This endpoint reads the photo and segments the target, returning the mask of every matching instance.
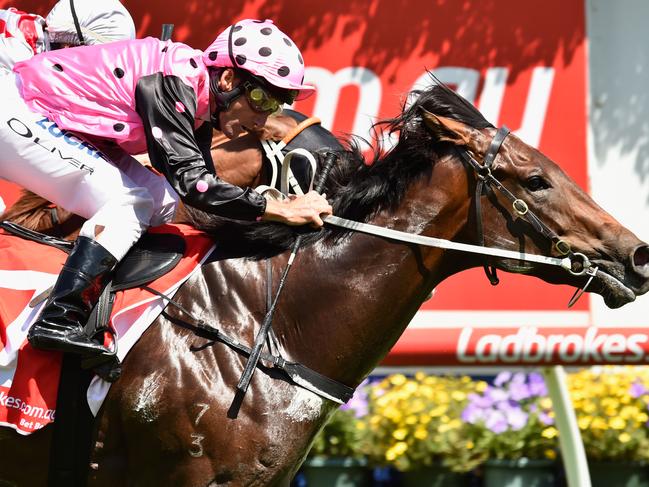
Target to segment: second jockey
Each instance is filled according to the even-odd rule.
[[[120,40],[135,38],[135,28],[133,20],[129,13],[119,0],[106,0],[80,1],[60,0],[54,6],[45,19],[40,15],[23,12],[14,8],[0,9],[0,70],[11,71],[16,62],[28,59],[36,54],[65,47],[100,44]]]
[[[304,84],[304,59],[292,40],[270,21],[243,20],[227,28],[203,53],[184,44],[150,38],[48,52],[15,65],[15,74],[0,79],[0,90],[5,96],[0,127],[0,175],[87,219],[41,314],[27,336],[33,347],[91,356],[105,354],[107,349],[88,338],[82,329],[110,271],[149,226],[170,220],[172,212],[154,222],[153,215],[165,215],[144,181],[139,185],[120,170],[118,153],[138,154],[147,150],[153,167],[163,174],[186,204],[217,215],[244,220],[272,220],[294,225],[323,225],[321,217],[332,213],[326,199],[314,192],[282,202],[269,201],[251,188],[242,188],[226,183],[215,174],[209,150],[213,126],[230,138],[265,125],[267,117],[285,104],[310,95],[314,88]]]

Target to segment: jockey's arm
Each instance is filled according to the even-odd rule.
[[[152,165],[166,177],[184,203],[204,211],[233,219],[254,220],[265,214],[267,202],[265,198],[257,192],[249,188],[244,189],[221,180],[211,169],[213,165],[208,151],[201,151],[194,130],[194,118],[196,110],[196,96],[192,89],[176,76],[165,76],[158,73],[139,79],[136,89],[136,110],[142,119],[146,135],[148,151]],[[210,161],[206,166],[206,157],[210,157]]]

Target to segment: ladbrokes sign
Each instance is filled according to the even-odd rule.
[[[525,325],[504,327],[448,326],[436,327],[434,331],[415,327],[403,338],[399,345],[407,350],[408,362],[420,365],[460,365],[467,366],[572,364],[576,365],[599,364],[649,364],[649,335],[644,328],[620,327],[570,326],[566,327]],[[399,355],[389,357],[388,363],[400,363]]]

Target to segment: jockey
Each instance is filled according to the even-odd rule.
[[[147,180],[139,186],[104,157],[105,150],[137,154],[148,150],[152,166],[163,174],[185,203],[210,213],[240,220],[271,220],[293,225],[323,225],[321,215],[332,214],[326,199],[314,192],[281,202],[268,200],[256,191],[228,184],[215,174],[209,150],[213,126],[230,138],[263,127],[268,116],[282,108],[282,104],[309,96],[315,89],[303,83],[304,61],[297,46],[269,20],[243,20],[228,28],[203,53],[180,43],[150,38],[48,52],[15,65],[15,75],[0,79],[0,90],[5,96],[2,112],[5,119],[0,125],[0,175],[41,195],[68,210],[88,218],[41,314],[27,336],[33,347],[91,356],[105,354],[107,349],[88,338],[82,329],[109,273],[152,222],[152,216],[158,210],[156,201],[147,191]]]
[[[118,0],[105,0],[81,1],[60,0],[52,9],[45,19],[39,15],[25,13],[14,8],[0,9],[0,70],[11,71],[16,62],[27,59],[39,53],[64,47],[99,44],[119,40],[135,38],[135,26],[130,14]]]

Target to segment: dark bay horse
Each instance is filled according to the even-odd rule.
[[[111,388],[96,421],[96,439],[89,468],[89,486],[287,486],[315,436],[337,405],[278,377],[271,369],[258,369],[243,401],[232,415],[235,387],[247,359],[223,344],[198,334],[187,315],[170,307],[153,324],[125,359],[122,376]],[[307,236],[281,296],[273,324],[281,354],[349,386],[357,386],[389,351],[431,290],[450,275],[485,263],[483,257],[419,246],[328,227]],[[355,148],[343,151],[325,187],[336,215],[413,233],[469,243],[478,242],[474,194],[478,178],[459,156],[466,149],[477,160],[483,162],[496,131],[476,109],[448,89],[437,84],[419,94],[415,102],[387,125],[399,134],[399,143],[386,155],[377,155],[370,166]],[[649,247],[595,204],[555,163],[511,134],[504,141],[493,163],[492,173],[577,252],[583,253],[601,269],[590,289],[602,295],[609,306],[618,307],[649,291]],[[237,225],[218,222],[206,215],[190,211],[188,215],[198,227],[213,233],[220,246],[207,264],[179,290],[175,299],[195,316],[250,345],[266,311],[266,265],[270,262],[275,284],[287,261],[295,229],[271,224]],[[546,255],[558,255],[552,243],[511,210],[510,202],[495,192],[481,197],[485,245]],[[23,438],[8,430],[0,431],[0,477],[10,485],[44,485],[47,460],[50,428]],[[585,277],[575,277],[561,268],[496,258],[491,262],[503,270],[539,276],[547,282],[583,286]]]

